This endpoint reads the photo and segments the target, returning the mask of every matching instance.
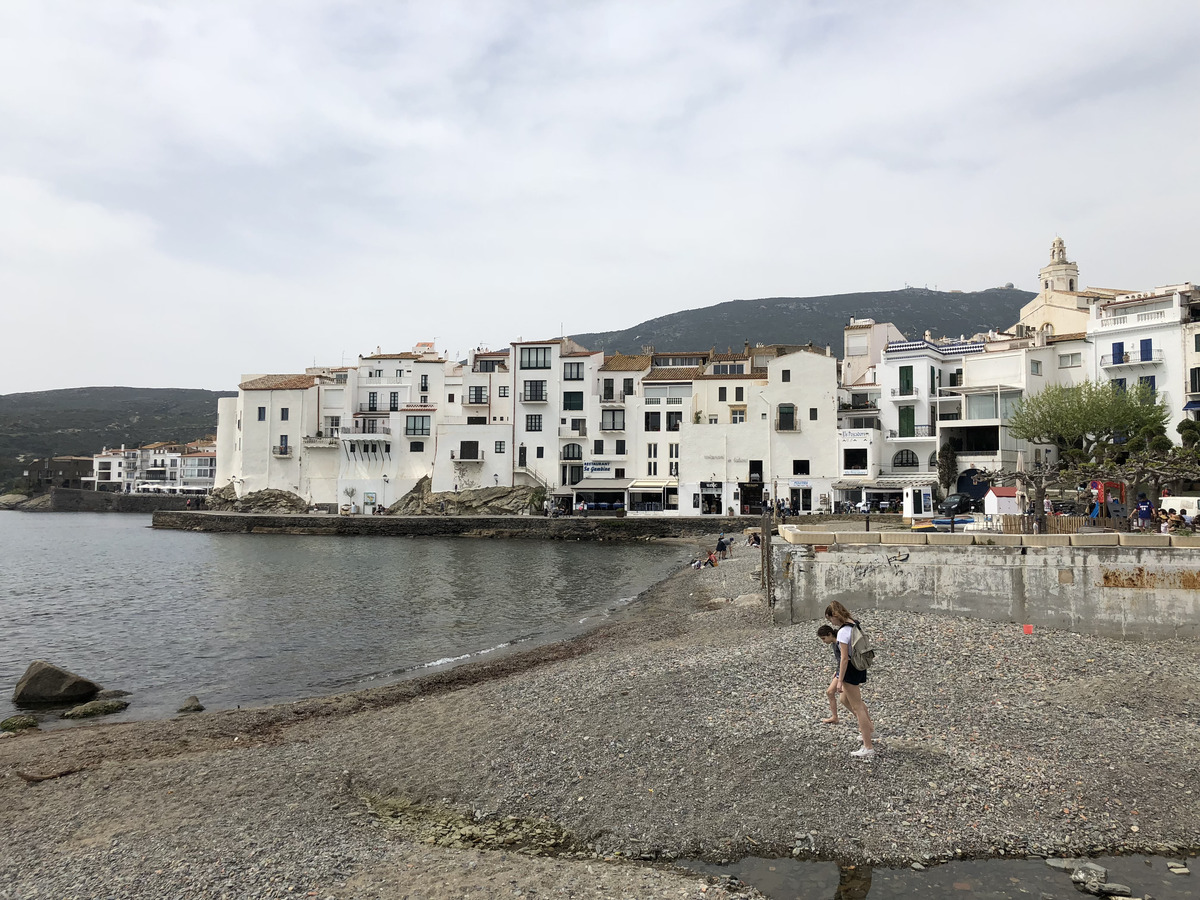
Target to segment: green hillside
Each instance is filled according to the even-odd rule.
[[[10,486],[22,470],[22,460],[58,455],[92,455],[105,446],[136,446],[160,440],[189,441],[215,434],[217,423],[217,398],[236,394],[194,389],[108,387],[89,387],[72,389],[0,395],[0,487]]]
[[[802,298],[770,298],[730,301],[702,308],[681,311],[622,330],[571,335],[585,348],[610,352],[636,353],[651,345],[660,350],[696,351],[710,349],[739,348],[746,342],[828,345],[841,357],[843,329],[851,317],[894,323],[907,338],[917,339],[928,329],[935,336],[956,336],[1008,328],[1018,320],[1020,308],[1036,294],[1005,287],[976,292],[943,292],[913,288],[898,291],[854,293]]]

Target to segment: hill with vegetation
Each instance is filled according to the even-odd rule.
[[[936,337],[965,335],[1008,328],[1019,319],[1019,310],[1036,294],[1006,287],[974,292],[944,292],[915,288],[894,291],[853,293],[801,298],[769,298],[731,301],[697,309],[686,310],[649,320],[624,330],[571,335],[583,346],[594,351],[637,353],[649,345],[661,351],[688,351],[738,349],[746,342],[829,345],[837,357],[842,355],[843,328],[851,318],[871,318],[878,322],[892,322],[907,338],[918,339],[928,330]]]
[[[0,487],[10,486],[21,473],[24,460],[65,455],[91,456],[106,446],[137,446],[157,441],[193,441],[217,432],[217,399],[237,394],[194,389],[107,387],[86,387],[71,389],[0,395]]]

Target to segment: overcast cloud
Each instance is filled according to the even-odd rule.
[[[234,389],[241,373],[292,372],[431,339],[453,355],[518,339],[627,327],[650,317],[738,298],[894,289],[910,284],[974,290],[1011,282],[1033,290],[1053,237],[1061,233],[1087,284],[1136,288],[1200,278],[1196,255],[1200,190],[1200,4],[1181,3],[506,2],[69,2],[6,0],[0,7],[0,298],[3,310],[0,393],[100,384]]]

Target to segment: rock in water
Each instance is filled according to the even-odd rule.
[[[87,718],[120,712],[127,708],[130,703],[122,700],[95,700],[62,713],[61,718],[68,719],[74,719]]]
[[[13,694],[13,702],[19,705],[26,704],[60,703],[74,701],[85,701],[95,696],[100,689],[99,685],[43,660],[35,660],[28,668],[17,684]]]
[[[0,721],[0,731],[9,732],[17,732],[26,729],[33,728],[37,728],[37,721],[32,715],[16,715]]]
[[[94,699],[100,700],[117,699],[130,696],[131,692],[117,689],[105,689],[100,691],[96,694]]]
[[[205,708],[199,701],[197,696],[191,695],[185,699],[184,703],[178,710],[179,713],[197,712],[203,711]]]

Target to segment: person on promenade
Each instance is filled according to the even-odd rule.
[[[874,725],[861,694],[861,685],[867,681],[867,672],[856,668],[851,661],[852,652],[851,647],[854,629],[861,627],[847,609],[837,601],[832,601],[825,610],[825,617],[833,627],[837,629],[836,640],[839,646],[839,671],[835,681],[835,693],[841,693],[843,702],[857,718],[863,746],[850,754],[854,758],[869,759],[875,755],[873,741]]]
[[[1147,498],[1145,493],[1140,493],[1138,502],[1136,508],[1139,525],[1140,530],[1148,530],[1154,512],[1153,505]]]
[[[836,639],[837,632],[828,624],[822,624],[817,631],[818,637],[828,646],[832,647],[834,659],[833,676],[825,692],[830,708],[831,716],[821,719],[822,724],[839,724],[838,709],[837,705],[838,699],[837,684],[840,672],[840,648]]]

